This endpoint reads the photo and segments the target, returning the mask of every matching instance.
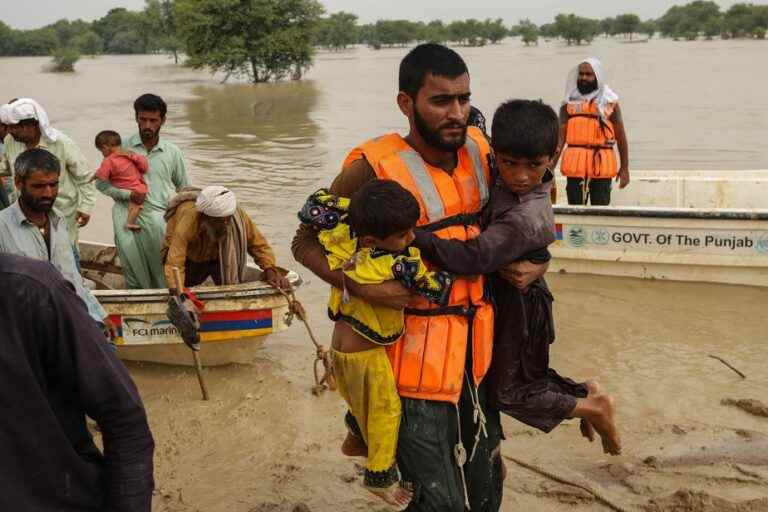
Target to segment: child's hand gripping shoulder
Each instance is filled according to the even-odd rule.
[[[311,195],[298,213],[298,217],[302,223],[309,225],[319,230],[329,230],[335,228],[339,223],[346,220],[347,212],[349,205],[349,199],[335,196],[331,194],[327,189],[320,189]]]
[[[453,275],[444,271],[428,271],[421,258],[418,249],[409,246],[405,254],[399,255],[395,260],[392,266],[393,275],[405,287],[426,298],[437,305],[444,306],[448,303],[453,282]]]

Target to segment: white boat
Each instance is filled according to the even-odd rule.
[[[150,289],[126,290],[116,249],[111,245],[80,241],[80,247],[84,277],[96,283],[95,295],[118,329],[118,354],[122,359],[174,364],[192,364],[191,352],[165,314],[169,295],[167,289]],[[288,329],[288,303],[284,296],[268,284],[259,280],[260,272],[257,267],[249,267],[246,283],[227,286],[200,286],[192,289],[205,306],[201,319],[201,357],[205,365],[217,365],[254,360],[255,353],[269,334]],[[286,276],[295,288],[301,285],[301,278],[293,271]]]
[[[558,177],[558,203],[555,207],[557,241],[552,248],[553,259],[549,271],[660,279],[722,283],[768,287],[768,171],[633,171],[630,186],[621,191],[614,185],[611,207],[566,206],[565,178]]]

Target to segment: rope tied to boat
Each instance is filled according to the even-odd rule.
[[[317,396],[323,391],[327,389],[336,390],[336,381],[333,370],[333,365],[330,351],[318,342],[316,337],[308,322],[306,310],[303,306],[296,298],[293,290],[288,291],[278,288],[276,289],[285,297],[288,303],[289,310],[286,319],[286,323],[290,325],[294,317],[298,317],[304,324],[311,340],[315,347],[316,353],[313,367],[314,381],[315,383],[311,390],[313,394]]]

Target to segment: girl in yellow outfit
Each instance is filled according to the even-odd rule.
[[[430,272],[421,260],[419,250],[409,246],[414,237],[413,230],[419,217],[419,205],[413,195],[397,183],[389,180],[373,180],[365,185],[349,199],[334,197],[325,190],[320,190],[311,196],[299,214],[301,221],[319,230],[318,238],[326,250],[330,269],[343,269],[345,277],[361,284],[374,284],[396,279],[415,292],[439,304],[446,304],[453,279],[446,272]],[[411,491],[399,486],[395,457],[401,410],[401,405],[385,346],[397,341],[404,329],[404,315],[402,310],[373,305],[340,289],[332,288],[328,309],[330,318],[336,322],[333,335],[333,363],[339,391],[347,403],[355,420],[350,429],[359,428],[359,434],[367,446],[368,459],[364,480],[364,486],[393,505],[406,506],[411,498]]]

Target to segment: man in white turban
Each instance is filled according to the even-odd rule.
[[[291,285],[276,266],[274,254],[268,243],[245,211],[238,207],[235,194],[223,186],[210,186],[201,190],[186,188],[170,201],[165,217],[167,222],[166,235],[161,253],[166,280],[170,288],[175,288],[174,268],[179,268],[184,286],[189,287],[201,284],[210,277],[215,284],[237,284],[248,280],[246,265],[248,253],[263,271],[262,279],[275,286],[286,289]]]
[[[629,183],[628,145],[622,115],[618,102],[619,96],[607,85],[601,62],[595,58],[588,58],[579,63],[569,74],[566,84],[565,97],[560,111],[561,127],[560,147],[555,162],[561,156],[561,173],[567,177],[567,192],[569,204],[587,204],[588,199],[594,205],[608,205],[610,201],[612,179],[616,178],[620,188],[625,188]],[[615,145],[619,150],[620,166],[616,162]]]
[[[28,149],[39,147],[45,149],[56,156],[61,164],[61,170],[58,193],[54,208],[66,221],[71,243],[76,244],[78,237],[79,228],[84,226],[90,221],[90,213],[95,203],[96,189],[91,181],[94,171],[77,145],[63,133],[51,126],[47,113],[38,102],[29,98],[20,98],[0,108],[0,114],[8,126],[12,137],[6,138],[3,158],[0,164],[0,176],[12,176],[12,171],[17,157]]]

